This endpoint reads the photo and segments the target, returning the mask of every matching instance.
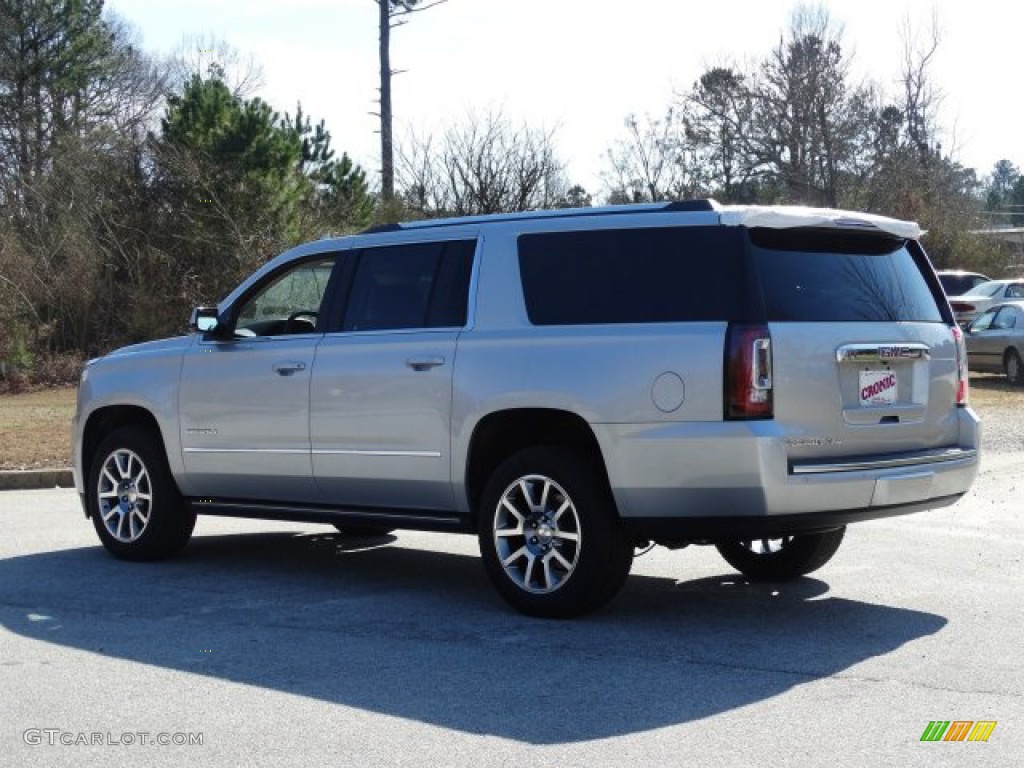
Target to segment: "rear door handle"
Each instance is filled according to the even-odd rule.
[[[405,361],[406,365],[416,371],[425,371],[435,367],[442,366],[445,362],[445,358],[440,356],[426,356],[422,357],[416,357],[410,358]]]
[[[273,365],[273,369],[278,375],[285,376],[290,376],[296,373],[304,370],[306,366],[303,362],[290,361],[288,362],[281,362]]]

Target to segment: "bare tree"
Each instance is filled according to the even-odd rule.
[[[909,20],[905,20],[901,33],[903,49],[900,81],[902,88],[898,105],[903,114],[907,140],[925,163],[937,146],[937,113],[943,96],[931,75],[931,66],[940,44],[940,34],[937,16],[933,14],[931,22],[922,39],[912,30]]]
[[[611,172],[605,174],[609,203],[625,203],[650,202],[694,197],[707,190],[693,146],[688,139],[684,121],[671,106],[662,119],[647,116],[641,121],[634,114],[625,119],[626,137],[620,140],[606,153]]]
[[[750,202],[755,189],[752,180],[765,172],[760,153],[755,150],[752,124],[756,95],[751,88],[752,78],[733,66],[719,65],[708,69],[682,98],[687,117],[687,135],[699,148],[713,194],[729,202]]]
[[[181,90],[189,79],[196,74],[203,78],[215,76],[226,84],[235,97],[248,98],[255,94],[264,84],[264,74],[261,66],[253,55],[243,55],[224,40],[211,34],[186,35],[178,47],[169,64],[173,90]]]
[[[875,132],[886,139],[878,144],[870,174],[865,179],[858,204],[864,208],[919,221],[928,232],[924,242],[934,263],[940,267],[973,267],[999,273],[1002,267],[997,264],[1004,256],[970,232],[983,226],[979,203],[982,193],[982,186],[974,170],[960,165],[940,142],[941,130],[938,119],[941,95],[932,71],[940,41],[937,18],[933,15],[929,26],[919,35],[906,23],[902,31],[903,44],[900,89],[893,103],[879,112],[880,129]]]
[[[378,25],[379,29],[380,101],[381,170],[382,181],[381,190],[383,201],[387,204],[394,199],[394,168],[393,123],[391,78],[400,71],[392,70],[390,59],[390,37],[392,29],[405,23],[410,14],[426,10],[447,1],[435,0],[428,2],[421,0],[374,0],[379,6]]]
[[[794,13],[789,30],[762,65],[758,74],[754,114],[755,150],[758,160],[773,171],[781,183],[784,196],[792,201],[833,206],[838,204],[842,177],[856,147],[856,137],[864,122],[866,95],[849,83],[849,58],[842,46],[842,28],[836,26],[824,8],[801,6]]]
[[[554,131],[513,124],[499,112],[481,116],[470,114],[464,123],[450,126],[439,138],[410,136],[403,144],[398,157],[399,175],[405,204],[417,213],[427,216],[466,215],[532,210],[560,205],[570,197],[562,163],[555,154]]]

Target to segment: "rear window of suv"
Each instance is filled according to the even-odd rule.
[[[780,322],[870,322],[887,321],[944,322],[941,310],[918,261],[903,239],[869,234],[839,233],[827,230],[809,230],[753,228],[750,232],[750,251],[759,277],[768,321]]]
[[[743,320],[752,310],[743,250],[743,236],[737,228],[699,227],[607,229],[529,234],[518,237],[519,260],[528,317],[536,325],[600,324]]]

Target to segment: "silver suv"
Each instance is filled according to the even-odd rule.
[[[570,616],[599,608],[626,580],[637,545],[714,544],[729,563],[750,578],[779,580],[807,574],[833,557],[848,523],[950,505],[969,489],[978,467],[979,420],[967,405],[966,356],[961,335],[912,223],[835,210],[720,206],[711,200],[408,223],[302,245],[269,262],[216,306],[194,309],[191,335],[128,347],[89,363],[82,377],[74,426],[77,487],[103,545],[120,559],[147,560],[171,556],[187,545],[197,513],[333,524],[345,535],[381,534],[397,528],[475,533],[491,581],[512,606],[535,616]]]

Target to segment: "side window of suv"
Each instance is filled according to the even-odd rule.
[[[738,228],[708,227],[609,229],[528,234],[518,237],[519,262],[528,318],[535,325],[610,324],[740,320],[752,309],[751,292],[743,258],[742,236]]]
[[[236,323],[236,334],[243,336],[265,336],[314,332],[318,323],[320,307],[336,260],[332,257],[304,263],[274,278],[243,304],[239,310]]]
[[[475,241],[444,241],[438,242],[366,248],[359,253],[342,325],[343,331],[357,331],[460,327],[466,324],[469,285]]]

